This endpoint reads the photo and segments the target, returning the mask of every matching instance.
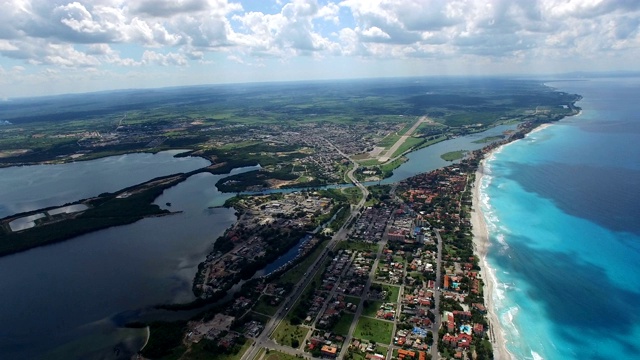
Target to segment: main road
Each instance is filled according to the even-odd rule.
[[[433,336],[432,353],[432,359],[435,360],[439,359],[438,346],[438,335],[441,324],[440,297],[440,289],[442,277],[442,249],[443,243],[439,231],[434,228],[437,240],[437,252],[436,273],[436,277],[434,293],[434,302],[435,306],[434,311],[435,319],[432,332]]]
[[[287,313],[300,297],[305,287],[309,284],[321,267],[320,265],[324,262],[328,255],[329,251],[334,249],[338,242],[346,239],[348,231],[348,226],[357,215],[366,202],[369,192],[354,176],[354,172],[358,169],[358,165],[355,161],[345,154],[332,143],[325,139],[336,151],[353,163],[353,168],[347,173],[348,179],[361,190],[363,195],[358,204],[352,207],[350,215],[341,227],[332,238],[323,251],[320,256],[316,259],[302,278],[294,287],[290,296],[287,297],[276,313],[267,323],[261,334],[256,338],[253,346],[242,356],[241,360],[253,360],[259,352],[261,348],[270,346],[275,349],[274,342],[268,338],[277,328]],[[289,350],[287,352],[295,354],[300,354],[300,350],[279,346],[277,348],[282,351]]]

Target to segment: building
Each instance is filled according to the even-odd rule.
[[[337,347],[333,346],[325,345],[323,345],[321,349],[321,354],[324,356],[333,357],[334,359],[337,355]]]

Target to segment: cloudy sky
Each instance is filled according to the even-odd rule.
[[[640,0],[351,0],[76,0],[0,0],[0,98],[115,89],[216,83],[422,75],[463,75],[553,73],[572,71],[640,70]]]

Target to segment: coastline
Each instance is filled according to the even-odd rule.
[[[484,163],[488,157],[492,155],[495,150],[485,154],[485,158],[481,160],[476,171],[474,184],[472,191],[472,207],[471,218],[473,238],[473,245],[475,254],[479,257],[481,264],[481,276],[483,280],[483,288],[485,304],[490,325],[490,340],[493,346],[494,354],[494,358],[500,360],[510,360],[514,359],[507,349],[506,344],[506,339],[493,303],[493,297],[495,289],[496,279],[491,269],[488,265],[486,258],[490,244],[489,239],[489,235],[483,213],[481,208],[480,189],[484,172]]]

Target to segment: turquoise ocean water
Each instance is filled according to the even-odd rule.
[[[491,245],[487,259],[495,275],[494,304],[507,339],[507,347],[516,359],[626,359],[640,358],[640,214],[640,78],[553,82],[547,84],[562,91],[581,94],[584,98],[577,104],[584,109],[580,115],[566,119],[501,148],[486,161],[486,172],[481,185],[482,206],[490,236]]]

